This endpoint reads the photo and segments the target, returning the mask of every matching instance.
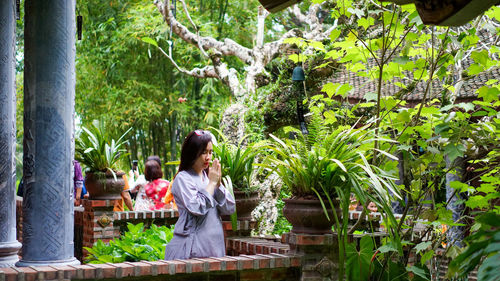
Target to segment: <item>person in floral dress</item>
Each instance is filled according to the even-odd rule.
[[[169,181],[162,179],[163,174],[160,165],[158,161],[152,160],[148,160],[145,165],[145,170],[144,174],[146,179],[148,182],[144,188],[145,193],[147,197],[151,203],[150,210],[159,210],[165,208],[164,198],[168,190],[169,186]]]

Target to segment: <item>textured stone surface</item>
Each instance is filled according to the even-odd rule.
[[[15,192],[16,188],[15,159],[16,131],[16,102],[15,77],[15,1],[11,0],[5,0],[0,6],[0,45],[0,268],[14,265],[18,260],[17,253],[21,245],[16,239],[16,207]]]
[[[18,266],[78,264],[73,254],[73,182],[74,124],[75,64],[75,3],[71,1],[60,1],[50,0],[41,2],[37,1],[29,1],[25,3],[25,37],[24,140],[23,170],[24,184],[23,217],[23,256]]]

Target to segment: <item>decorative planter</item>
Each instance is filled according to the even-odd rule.
[[[123,178],[124,172],[116,172],[116,181],[111,172],[102,173],[102,172],[95,173],[93,172],[87,172],[85,179],[85,186],[89,194],[89,199],[93,200],[116,199],[121,199],[121,193],[125,185],[125,182]]]
[[[282,199],[285,203],[283,210],[283,214],[288,221],[292,224],[292,228],[291,232],[295,233],[314,234],[325,234],[332,233],[332,227],[335,222],[332,209],[329,208],[328,212],[330,219],[329,221],[326,217],[322,207],[320,201],[316,199]],[[337,215],[340,219],[341,215],[341,211],[337,209]],[[338,206],[338,200],[334,200],[334,204]],[[329,204],[325,204],[327,207]]]
[[[234,194],[236,203],[237,217],[238,220],[252,220],[251,212],[256,208],[259,203],[258,191],[250,192],[251,193],[235,190],[234,189]],[[229,221],[231,216],[224,216],[221,218],[225,221]]]

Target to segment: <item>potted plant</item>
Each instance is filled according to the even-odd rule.
[[[255,209],[259,202],[258,192],[255,186],[252,185],[252,179],[254,171],[254,165],[255,159],[261,150],[260,143],[249,144],[245,146],[243,145],[248,136],[242,138],[237,145],[233,144],[218,130],[212,128],[220,137],[221,141],[213,146],[215,157],[220,159],[222,170],[222,177],[226,178],[225,182],[229,182],[234,188],[233,190],[236,203],[237,220],[252,220],[251,212]]]
[[[371,130],[367,130],[366,126],[359,129],[352,127],[340,127],[334,130],[328,128],[317,114],[313,114],[308,135],[304,135],[298,130],[293,129],[296,135],[295,139],[281,139],[271,134],[272,141],[270,148],[274,153],[268,157],[268,166],[272,167],[292,194],[291,199],[284,199],[285,205],[282,213],[292,225],[292,232],[299,233],[319,234],[330,233],[334,223],[339,234],[347,227],[348,209],[351,193],[355,194],[359,200],[365,207],[370,202],[376,203],[379,208],[388,211],[390,207],[389,190],[394,194],[398,194],[394,187],[391,177],[385,172],[369,163],[375,139]],[[379,152],[391,156],[386,152]]]
[[[104,132],[103,124],[95,121],[89,129],[82,127],[82,132],[75,142],[75,159],[86,167],[85,187],[88,189],[90,199],[119,199],[122,191],[125,184],[123,178],[124,172],[117,170],[117,163],[122,159],[128,155],[123,147],[126,142],[124,139],[125,135],[132,129],[128,130],[116,141]]]

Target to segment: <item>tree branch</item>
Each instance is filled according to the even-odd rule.
[[[176,69],[180,72],[194,77],[201,78],[215,78],[220,79],[213,66],[206,66],[202,68],[194,68],[191,70],[187,70],[183,68],[180,67],[170,55],[165,52],[162,48],[158,46],[158,49],[169,59]]]
[[[193,27],[195,29],[198,41],[198,48],[206,58],[208,55],[205,51],[201,45],[200,34],[199,36],[199,31],[196,25],[192,19],[189,12],[186,4],[184,0],[180,0],[182,4],[184,12],[185,12],[186,16]]]
[[[293,8],[289,8],[291,13],[293,14],[300,24],[308,24],[306,15],[304,15],[301,11],[299,7],[299,5],[293,5]]]
[[[224,56],[236,56],[244,62],[248,64],[253,60],[252,54],[252,50],[241,45],[230,39],[224,39],[224,42],[219,41],[211,37],[198,36],[192,32],[185,26],[175,19],[170,8],[170,2],[167,0],[163,1],[155,0],[155,4],[160,12],[163,16],[166,23],[171,27],[173,32],[183,40],[195,46],[201,50],[207,51],[211,49],[217,50],[219,52]]]

